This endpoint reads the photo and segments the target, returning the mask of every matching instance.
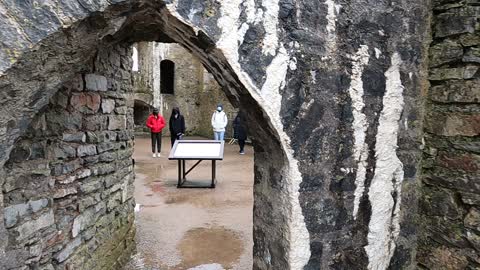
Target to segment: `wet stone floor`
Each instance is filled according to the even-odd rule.
[[[152,158],[149,138],[136,137],[134,157],[136,178],[135,183],[136,215],[136,232],[137,251],[124,270],[144,269],[149,270],[182,270],[186,269],[203,270],[219,270],[223,269],[248,270],[252,268],[252,249],[253,245],[252,234],[253,183],[253,149],[246,145],[246,155],[238,155],[238,145],[225,145],[224,160],[217,163],[217,183],[215,189],[177,189],[177,161],[169,161],[170,143],[169,138],[163,138],[161,158]],[[211,175],[211,161],[203,161],[186,177],[190,181],[208,185]],[[194,164],[194,161],[187,161],[187,169]]]

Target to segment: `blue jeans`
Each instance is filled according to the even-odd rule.
[[[224,136],[225,132],[224,131],[216,132],[214,130],[214,140],[219,140],[223,141],[224,140]]]

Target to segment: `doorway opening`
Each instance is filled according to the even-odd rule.
[[[151,106],[136,100],[134,110],[136,132],[134,155],[135,165],[136,237],[137,251],[125,269],[194,269],[199,266],[208,269],[231,269],[246,270],[252,268],[253,228],[253,147],[247,144],[245,154],[240,155],[238,143],[229,144],[234,133],[232,123],[238,111],[228,100],[218,83],[198,59],[177,43],[153,43],[151,44],[139,44],[134,47],[147,48],[138,52],[141,59],[144,59],[144,66],[139,66],[137,77],[151,77],[142,81],[151,81],[150,94],[153,98]],[[196,140],[213,140],[213,131],[211,122],[212,114],[221,103],[228,120],[223,161],[217,162],[217,180],[215,189],[177,189],[177,161],[167,160],[172,146],[170,137],[169,122],[175,107],[179,108],[185,120],[185,139]],[[151,107],[157,107],[168,125],[162,130],[161,158],[153,158],[150,134],[144,135],[146,119],[151,112]],[[198,185],[208,184],[210,178],[211,168],[210,162],[204,161],[188,174],[188,182]],[[133,84],[134,94],[145,93],[145,84]],[[158,79],[153,75],[160,69],[160,91],[154,87]],[[187,161],[187,168],[192,167],[196,161]],[[175,94],[164,90],[172,89],[175,84]],[[155,58],[156,54],[160,56],[159,67]],[[160,103],[154,104],[155,99]]]

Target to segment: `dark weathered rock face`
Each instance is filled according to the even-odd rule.
[[[55,159],[79,160],[122,153],[107,145],[84,143],[82,134],[89,130],[100,131],[131,129],[122,113],[101,104],[111,89],[119,89],[131,83],[128,65],[120,60],[129,55],[111,48],[121,48],[137,41],[177,42],[193,53],[214,76],[232,103],[246,109],[253,129],[255,149],[254,269],[407,269],[415,267],[417,176],[422,125],[422,93],[426,92],[425,44],[428,40],[429,7],[427,1],[405,0],[401,1],[327,0],[321,2],[272,0],[254,1],[130,1],[51,1],[33,9],[32,4],[18,1],[0,7],[7,11],[0,20],[4,42],[0,44],[0,164],[6,175],[32,156],[42,157],[42,148],[35,150],[20,147],[29,139],[27,130],[34,115],[41,117],[53,107],[69,104],[70,121],[59,115],[52,116],[52,125],[44,130],[48,133],[59,129],[76,130],[80,132],[55,138],[65,143]],[[66,188],[43,201],[34,197],[12,203],[8,192],[2,193],[0,212],[6,223],[0,226],[0,240],[22,222],[15,213],[28,209],[38,209],[37,223],[28,228],[48,232],[50,215],[57,217],[51,207],[57,201],[77,196],[74,189]],[[472,25],[448,27],[448,21],[459,22],[454,9],[438,19],[438,38],[472,31]],[[55,262],[81,259],[85,239],[66,239]],[[458,40],[436,46],[432,51],[449,52],[433,58],[432,63],[441,67],[459,59],[459,47]],[[430,79],[475,77],[476,63],[431,72]],[[93,73],[84,79],[86,92],[57,91],[77,73]],[[0,241],[0,258],[4,249],[20,257],[25,251],[14,249],[16,241]],[[83,160],[58,169],[59,176],[87,166]],[[461,58],[475,63],[476,51],[474,43]],[[79,208],[82,221],[95,219],[95,214]],[[67,97],[49,104],[49,99],[57,92]],[[125,206],[120,215],[130,217],[133,209]],[[465,121],[462,125],[470,134],[476,130]],[[467,93],[458,92],[457,99],[471,99]],[[21,187],[27,187],[34,179],[29,175]],[[107,54],[109,61],[101,62],[93,60]],[[90,176],[66,187],[74,186],[96,176]],[[67,219],[60,230],[69,229]],[[475,211],[468,220],[474,225]],[[83,117],[93,118],[83,125]],[[55,184],[45,192],[58,189]],[[107,255],[109,248],[97,253]],[[96,265],[106,263],[99,257]],[[131,145],[126,144],[125,151],[131,151]],[[106,203],[110,200],[102,198],[98,203]],[[2,166],[9,159],[10,168]],[[81,225],[75,232],[84,233]],[[450,98],[449,93],[437,98]],[[464,42],[474,42],[472,37]],[[111,243],[100,241],[108,247]]]
[[[417,259],[420,266],[427,269],[476,269],[480,267],[480,260],[478,256],[480,249],[480,230],[479,226],[480,196],[479,182],[480,178],[480,92],[480,60],[478,51],[480,47],[480,30],[479,26],[480,9],[476,3],[465,1],[434,1],[433,33],[433,41],[430,48],[430,72],[429,77],[431,85],[428,97],[425,127],[425,147],[423,164],[422,195],[419,205],[422,230],[419,238]]]

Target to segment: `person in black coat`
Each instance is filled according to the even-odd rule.
[[[180,111],[178,107],[174,107],[169,121],[169,127],[171,138],[171,145],[173,146],[175,140],[180,139],[184,136],[185,132],[185,123],[184,116],[180,114]]]
[[[244,150],[245,142],[247,138],[248,128],[244,113],[241,111],[239,111],[233,123],[234,133],[234,138],[238,140],[239,145],[240,149],[239,153],[242,155],[245,154]]]

